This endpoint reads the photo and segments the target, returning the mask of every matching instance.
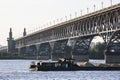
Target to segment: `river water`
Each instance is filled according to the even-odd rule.
[[[32,60],[0,60],[0,80],[120,80],[120,71],[47,71],[49,72],[45,71],[47,72],[41,71],[29,71],[29,66]]]

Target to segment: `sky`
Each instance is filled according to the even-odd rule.
[[[22,34],[25,27],[26,29],[28,34],[54,24],[54,20],[55,22],[55,24],[61,21],[61,18],[63,22],[64,20],[65,22],[66,18],[65,16],[67,16],[67,20],[70,19],[70,14],[72,19],[73,18],[81,16],[81,12],[82,10],[82,15],[87,14],[87,8],[89,8],[88,13],[93,12],[94,10],[94,4],[95,6],[95,10],[100,10],[102,7],[101,2],[103,2],[103,6],[104,8],[110,6],[112,1],[112,5],[120,3],[120,0],[4,0],[0,0],[0,44],[6,46],[7,44],[7,38],[9,35],[9,29],[12,28],[14,38],[18,38],[18,37],[22,36]]]

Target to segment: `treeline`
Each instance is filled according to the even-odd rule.
[[[0,59],[23,59],[24,57],[24,55],[16,53],[12,53],[0,52]]]
[[[90,54],[90,56],[89,54],[90,59],[104,59],[104,53],[105,47],[105,43],[96,43],[98,44],[94,45],[94,47],[89,50]]]
[[[36,59],[36,55],[23,54],[17,53],[10,53],[4,52],[0,52],[0,59]]]
[[[94,47],[89,50],[89,55],[90,59],[104,59],[104,54],[105,44],[103,43],[96,43],[98,44],[94,45]],[[10,53],[0,52],[0,59],[35,59],[36,57],[36,55],[20,54],[18,53]]]

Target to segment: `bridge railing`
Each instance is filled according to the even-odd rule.
[[[94,35],[99,35],[100,33],[104,33],[116,31],[116,30],[120,29],[120,25],[119,27],[120,21],[120,5],[116,5],[118,6],[114,8],[111,8],[111,11],[108,7],[108,10],[103,11],[95,13],[94,14],[94,15],[89,16],[89,14],[85,16],[68,21],[58,25],[58,26],[56,25],[51,28],[46,29],[43,31],[38,32],[31,35],[26,36],[16,40],[16,47],[27,46],[31,45],[44,43],[47,42],[55,41],[65,39],[80,37]]]

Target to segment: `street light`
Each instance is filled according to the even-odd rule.
[[[77,17],[77,12],[75,12],[75,17]]]
[[[62,16],[61,21],[62,23],[63,18]]]
[[[111,7],[112,5],[112,0],[111,1]]]
[[[89,13],[89,8],[87,8],[87,13]]]
[[[81,17],[82,15],[82,8],[81,10]]]
[[[65,16],[66,20],[67,22],[67,16]]]
[[[59,23],[59,19],[57,19],[57,23]]]
[[[72,16],[70,13],[70,20]]]
[[[103,8],[103,2],[101,2],[102,10]]]
[[[50,22],[50,27],[51,25],[51,20]]]
[[[55,19],[53,22],[55,26]]]
[[[94,12],[95,10],[95,3],[94,5]]]

